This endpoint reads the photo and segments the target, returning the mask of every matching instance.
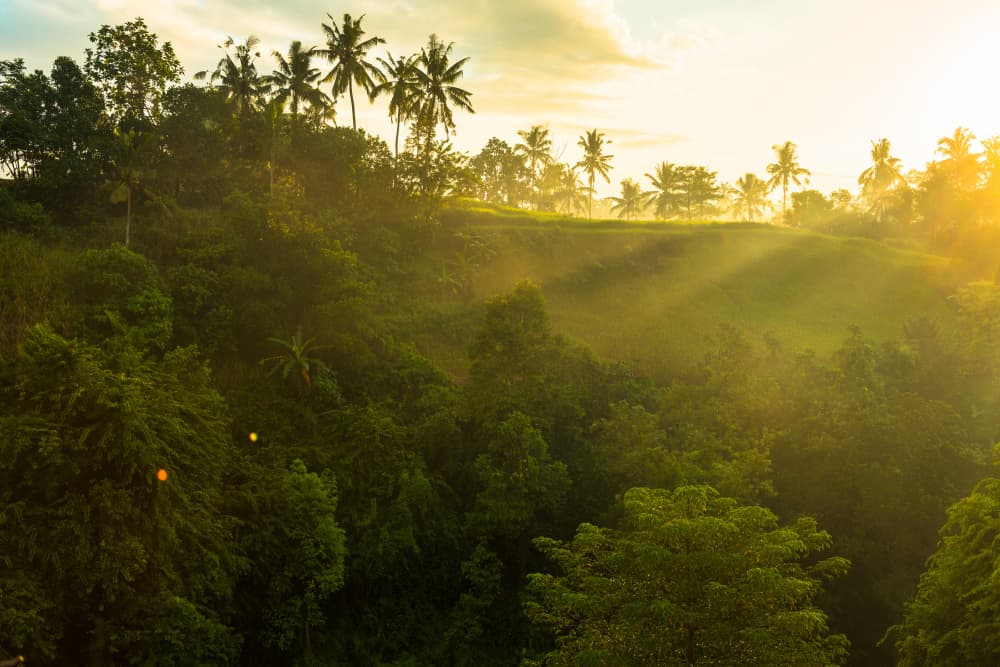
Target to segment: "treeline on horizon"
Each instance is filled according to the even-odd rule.
[[[597,128],[581,136],[581,162],[558,167],[566,200],[549,188],[554,167],[546,128],[530,127],[513,149],[496,139],[472,159],[452,150],[453,110],[472,111],[472,93],[458,85],[465,61],[436,36],[415,56],[370,60],[379,38],[366,36],[360,17],[320,24],[326,48],[311,52],[294,41],[273,74],[259,74],[255,39],[229,40],[206,85],[182,84],[180,62],[140,19],[94,32],[83,68],[64,56],[47,73],[26,71],[21,60],[0,62],[0,162],[11,178],[0,186],[0,633],[0,660],[22,656],[32,665],[718,664],[993,665],[1000,653],[992,622],[1000,606],[992,582],[1000,482],[988,476],[1000,425],[999,293],[992,281],[971,282],[952,296],[962,326],[954,333],[915,312],[897,341],[875,341],[853,328],[830,359],[719,327],[708,354],[674,376],[655,383],[639,368],[603,360],[553,330],[540,287],[528,282],[478,305],[466,377],[449,377],[408,343],[428,304],[455,301],[454,285],[428,258],[460,246],[464,263],[485,264],[491,251],[461,222],[441,223],[451,196],[471,196],[527,208],[581,212],[610,166],[607,138]],[[993,163],[972,154],[967,133],[957,132],[945,158],[904,189],[887,143],[876,142],[866,193],[835,231],[908,238],[965,259],[984,277],[997,266],[997,253],[981,246],[992,233]],[[656,167],[653,197],[634,189],[664,217],[703,217],[722,197],[697,203],[693,188],[722,192],[707,167]],[[392,147],[353,126],[354,105],[360,95],[390,97],[389,113],[406,136]],[[792,194],[785,222],[822,227],[802,210],[848,210],[810,191]],[[770,180],[786,189],[805,174],[790,142],[778,146]],[[332,100],[351,101],[352,127],[331,125]],[[312,56],[328,59],[329,73],[313,66]]]

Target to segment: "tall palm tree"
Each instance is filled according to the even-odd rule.
[[[972,143],[976,137],[966,128],[958,127],[951,136],[939,139],[937,152],[942,154],[944,158],[943,162],[958,186],[963,189],[973,189],[978,181],[979,155],[972,152]]]
[[[767,197],[771,189],[765,181],[753,173],[747,173],[737,180],[735,189],[733,193],[733,208],[736,216],[745,215],[748,222],[753,222],[756,214],[760,213],[770,206]]]
[[[413,112],[417,93],[417,83],[415,71],[417,55],[413,55],[394,59],[391,54],[387,53],[387,59],[377,58],[381,66],[378,76],[379,83],[372,90],[371,95],[373,99],[383,94],[390,96],[388,114],[396,122],[395,147],[395,154],[398,158],[400,128],[403,121],[409,118]]]
[[[604,153],[605,144],[610,144],[611,140],[606,140],[604,134],[595,129],[580,136],[578,144],[583,150],[583,158],[575,165],[588,174],[589,180],[588,207],[588,219],[592,219],[592,200],[594,188],[595,176],[599,173],[606,182],[610,182],[608,174],[611,167],[610,160],[615,156]]]
[[[353,129],[357,129],[353,88],[355,84],[363,88],[370,97],[379,73],[376,66],[365,59],[366,54],[373,47],[386,41],[380,37],[373,37],[363,40],[365,32],[361,25],[364,15],[355,20],[345,12],[342,25],[337,25],[333,17],[327,13],[332,25],[321,24],[326,37],[327,49],[317,49],[315,53],[326,58],[333,66],[328,74],[324,77],[323,82],[332,82],[332,96],[334,100],[344,92],[348,92],[351,104]]]
[[[675,164],[664,161],[658,164],[654,170],[654,174],[644,174],[651,182],[654,189],[645,192],[644,195],[654,207],[654,215],[659,219],[669,219],[678,213],[681,204],[682,196],[683,175]]]
[[[538,209],[538,175],[539,167],[544,167],[552,163],[553,159],[551,153],[552,143],[548,129],[540,125],[534,125],[528,130],[519,130],[518,134],[524,142],[515,145],[514,149],[516,153],[526,161],[530,176],[530,186],[535,198],[535,208]]]
[[[645,207],[647,200],[644,196],[639,184],[630,178],[626,178],[621,183],[622,193],[620,197],[612,197],[612,201],[616,202],[612,205],[612,211],[618,211],[618,218],[624,217],[629,221]]]
[[[270,75],[263,77],[263,81],[274,95],[274,100],[283,107],[287,104],[293,119],[293,127],[297,124],[300,108],[304,102],[311,106],[325,106],[332,101],[316,84],[321,75],[320,69],[312,66],[311,60],[316,51],[315,47],[303,49],[301,41],[296,40],[291,43],[286,56],[275,50],[272,53],[279,67]]]
[[[455,85],[463,77],[463,68],[469,57],[451,63],[450,59],[453,43],[444,44],[436,35],[432,33],[427,46],[423,47],[418,57],[415,70],[417,89],[418,119],[427,132],[426,145],[428,150],[434,137],[436,126],[442,123],[446,134],[455,127],[451,105],[471,113],[475,113],[470,101],[471,93]]]
[[[233,37],[228,37],[221,47],[226,50],[225,56],[220,60],[208,79],[213,86],[218,82],[220,88],[226,92],[227,100],[236,106],[239,121],[240,143],[240,152],[243,153],[245,146],[245,133],[250,113],[256,109],[260,100],[267,91],[267,84],[257,72],[255,61],[260,56],[260,52],[255,50],[260,40],[256,35],[249,35],[243,44],[236,45]],[[194,78],[200,80],[205,79],[208,74],[207,70],[195,73]],[[227,49],[235,45],[235,60]]]
[[[871,141],[871,154],[872,164],[860,174],[858,181],[864,195],[870,199],[878,208],[880,221],[884,223],[887,198],[891,191],[906,184],[905,178],[900,171],[902,161],[891,155],[891,146],[888,139],[883,138],[878,141]]]
[[[767,166],[767,171],[771,176],[768,185],[772,189],[780,184],[782,188],[783,197],[782,204],[782,217],[784,221],[787,205],[787,193],[789,181],[798,186],[802,184],[800,177],[812,175],[810,171],[800,166],[796,152],[797,146],[790,141],[772,146],[778,161]],[[804,179],[807,184],[808,179]]]

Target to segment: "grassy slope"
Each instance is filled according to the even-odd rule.
[[[596,223],[478,205],[464,205],[445,214],[445,225],[484,237],[497,253],[479,271],[472,290],[477,301],[508,290],[525,277],[541,285],[556,329],[590,346],[602,358],[633,362],[658,377],[685,366],[704,351],[707,338],[723,323],[734,325],[758,341],[770,331],[786,347],[827,354],[840,346],[849,325],[857,325],[869,336],[880,339],[897,337],[906,318],[926,314],[951,328],[955,318],[946,296],[953,291],[953,274],[947,260],[916,252],[895,249],[868,240],[837,238],[763,225],[725,224],[630,224],[608,221]],[[477,310],[457,303],[442,302],[416,342],[423,351],[457,375],[463,374],[464,348],[475,329]]]

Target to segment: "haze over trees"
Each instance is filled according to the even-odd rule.
[[[22,60],[0,62],[0,595],[0,661],[26,656],[27,664],[300,665],[737,664],[996,665],[994,573],[998,484],[989,472],[1000,427],[1000,232],[1000,143],[957,127],[925,168],[906,170],[885,138],[872,141],[857,192],[800,189],[809,173],[789,140],[729,186],[707,165],[659,161],[642,177],[621,174],[619,195],[594,202],[596,186],[616,172],[610,132],[585,129],[568,156],[552,154],[559,137],[541,120],[468,156],[450,143],[476,98],[462,47],[431,33],[419,52],[393,56],[366,17],[344,14],[264,58],[255,37],[228,38],[191,84],[171,48],[140,19],[95,30],[83,66],[61,55],[48,72],[27,70]],[[395,125],[393,147],[357,125],[357,105],[381,105]],[[763,223],[781,186],[782,209],[779,229]],[[880,331],[877,337],[845,320],[844,305]],[[337,104],[351,106],[351,124],[335,125]],[[591,221],[605,210],[625,220]]]

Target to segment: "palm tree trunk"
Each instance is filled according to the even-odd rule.
[[[787,192],[787,180],[783,182],[783,195],[782,218],[782,223],[785,223],[786,219]]]
[[[352,81],[349,77],[349,95],[351,103],[352,115],[352,121],[353,129],[357,130],[356,122],[355,107],[355,103],[353,93],[353,86]]]
[[[394,157],[398,162],[398,157],[399,149],[398,151],[399,138],[401,122],[401,116],[397,115],[397,123],[395,137],[395,153]]]
[[[588,220],[592,219],[592,202],[593,192],[594,176],[591,172],[589,181],[588,204]]]
[[[128,248],[130,244],[130,225],[132,202],[132,185],[130,180],[127,186],[127,212],[125,234],[125,247]]]

